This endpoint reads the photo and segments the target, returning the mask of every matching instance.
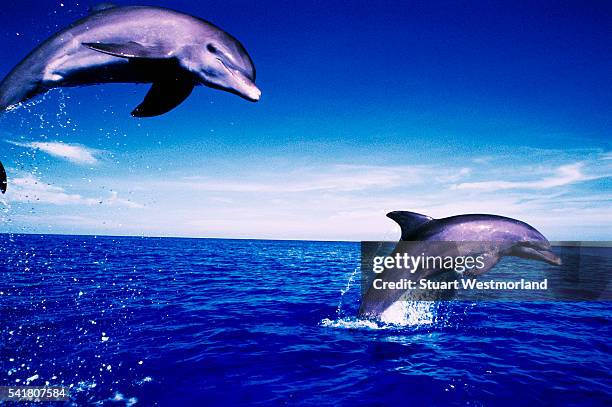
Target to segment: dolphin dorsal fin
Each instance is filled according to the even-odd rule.
[[[394,211],[387,214],[387,218],[388,217],[396,222],[400,225],[402,234],[401,240],[408,240],[410,236],[416,229],[429,222],[434,219],[430,217],[425,215],[407,211]]]
[[[109,2],[104,2],[91,6],[88,10],[89,12],[93,14],[94,13],[113,8],[118,7],[117,5]]]

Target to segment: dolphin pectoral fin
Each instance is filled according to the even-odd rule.
[[[176,107],[184,101],[191,93],[195,85],[193,81],[187,78],[177,78],[156,82],[154,83],[141,104],[135,108],[131,114],[135,117],[151,117],[160,115],[168,112]]]
[[[81,43],[86,47],[99,52],[122,58],[135,58],[158,59],[167,59],[171,58],[167,50],[159,46],[147,46],[131,41],[126,43]]]

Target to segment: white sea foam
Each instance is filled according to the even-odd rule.
[[[397,301],[381,315],[381,321],[388,324],[403,326],[409,326],[430,325],[435,322],[436,312],[435,303],[430,301]]]
[[[379,321],[365,319],[361,319],[354,317],[340,317],[336,319],[324,318],[319,324],[324,327],[347,329],[368,329],[373,330],[396,329],[406,327],[413,327],[428,326],[436,323],[436,306],[434,302],[405,302],[401,301],[396,303],[383,313]]]
[[[326,327],[348,329],[371,329],[373,330],[384,329],[388,328],[383,324],[380,325],[375,321],[358,319],[353,317],[345,317],[332,320],[327,318],[323,319],[320,323],[321,326]]]

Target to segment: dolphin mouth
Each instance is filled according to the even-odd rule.
[[[223,66],[232,76],[235,80],[237,86],[231,89],[233,92],[247,100],[253,102],[259,102],[261,95],[261,90],[256,86],[254,82],[249,79],[243,74],[237,70],[230,67],[221,59],[217,57],[217,59]]]
[[[551,251],[539,251],[539,253],[544,261],[552,265],[556,265],[558,266],[562,265],[562,261],[561,258],[556,255]]]
[[[524,250],[528,257],[534,259],[543,261],[549,264],[558,266],[562,265],[562,261],[560,257],[559,257],[550,250],[546,249],[526,248]]]

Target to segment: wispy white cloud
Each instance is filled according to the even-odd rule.
[[[140,203],[118,197],[118,191],[111,191],[111,197],[101,200],[101,203],[110,206],[122,206],[133,209],[141,209],[145,206]]]
[[[67,192],[65,188],[47,183],[41,180],[33,174],[29,173],[24,173],[10,180],[10,188],[6,195],[7,202],[19,202],[58,205],[71,205],[92,206],[97,205],[116,206],[120,206],[128,208],[143,208],[144,206],[136,202],[124,199],[119,197],[117,191],[111,191],[110,197],[104,198],[98,198],[86,197],[80,194]]]
[[[101,151],[77,144],[72,144],[60,142],[25,142],[27,143],[6,140],[9,143],[21,147],[34,149],[42,151],[52,156],[69,161],[76,164],[85,165],[92,165],[98,163],[98,157]]]
[[[583,172],[584,163],[574,163],[561,166],[553,170],[551,175],[537,180],[523,181],[485,181],[465,183],[460,183],[454,187],[459,190],[478,190],[493,191],[513,189],[523,189],[538,190],[564,186],[580,182],[601,178],[603,176],[587,175]],[[528,174],[521,174],[522,177]]]
[[[222,180],[199,177],[187,177],[182,180],[164,183],[165,186],[176,187],[202,191],[249,193],[284,193],[333,192],[337,193],[387,189],[419,184],[425,181],[456,181],[466,176],[470,173],[469,167],[455,170],[439,169],[429,166],[386,166],[364,165],[347,165],[339,164],[326,167],[312,168],[302,168],[265,174],[258,174],[259,181],[254,181],[250,179],[230,180]]]
[[[7,198],[11,201],[20,202],[37,203],[41,203],[57,205],[92,205],[99,204],[99,201],[91,198],[86,198],[79,194],[75,194],[67,193],[65,189],[61,187],[46,183],[42,181],[32,174],[24,174],[16,178],[10,180],[10,188],[7,194]]]
[[[479,156],[481,157],[476,157],[471,159],[472,162],[476,164],[486,164],[492,161],[495,158],[492,156]]]

